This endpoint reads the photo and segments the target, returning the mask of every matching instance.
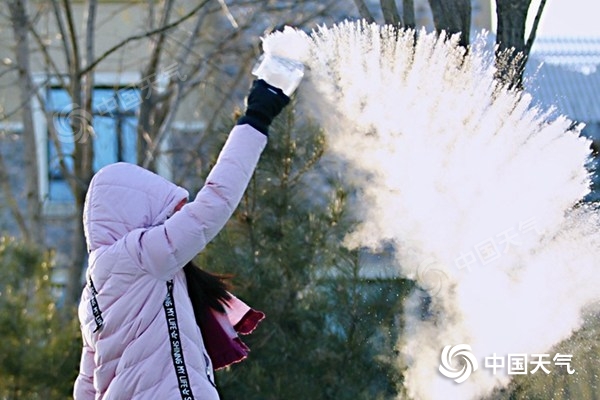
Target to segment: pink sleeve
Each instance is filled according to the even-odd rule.
[[[93,376],[95,367],[94,354],[93,349],[84,342],[81,357],[79,374],[74,385],[73,396],[74,400],[94,400],[96,393],[93,383]]]
[[[234,127],[204,185],[194,200],[186,205],[163,224],[141,232],[130,239],[129,248],[138,252],[137,257],[143,269],[160,279],[169,280],[184,265],[198,254],[217,234],[221,230],[237,207],[251,178],[267,140],[266,136],[248,125]]]

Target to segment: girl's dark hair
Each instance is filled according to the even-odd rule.
[[[204,310],[209,307],[224,314],[225,310],[223,304],[230,300],[231,296],[228,291],[228,286],[227,281],[232,277],[225,275],[212,274],[203,270],[190,261],[184,267],[189,295],[194,309],[194,313],[197,320]]]

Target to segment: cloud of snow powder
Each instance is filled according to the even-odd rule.
[[[344,173],[359,187],[360,225],[346,237],[347,246],[377,248],[383,243],[394,243],[398,271],[402,276],[414,279],[430,292],[429,317],[423,318],[421,299],[417,294],[405,304],[406,331],[401,339],[402,357],[398,364],[407,367],[405,385],[411,398],[422,400],[477,398],[510,381],[504,369],[495,374],[483,368],[484,356],[544,353],[582,325],[581,308],[599,299],[600,213],[595,208],[576,204],[589,192],[589,175],[585,167],[590,153],[588,141],[580,136],[581,126],[573,126],[572,121],[533,106],[531,96],[500,89],[494,81],[493,56],[483,48],[483,38],[465,54],[455,39],[355,22],[347,22],[331,27],[322,27],[308,35],[290,28],[264,39],[264,51],[303,61],[309,69],[298,98],[326,130],[329,149],[352,167]],[[460,385],[437,371],[444,345],[469,344],[481,367]]]

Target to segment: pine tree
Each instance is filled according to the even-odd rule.
[[[4,400],[48,400],[69,398],[77,371],[81,341],[75,311],[58,308],[57,297],[53,294],[51,254],[44,254],[11,237],[0,237],[0,398]]]
[[[199,264],[211,271],[234,274],[234,293],[268,315],[254,334],[244,339],[252,350],[248,360],[218,373],[218,383],[223,399],[369,399],[388,398],[394,394],[400,378],[386,360],[391,360],[397,329],[395,315],[403,296],[410,286],[403,280],[366,280],[360,273],[359,252],[346,250],[341,244],[344,236],[354,224],[347,211],[349,189],[329,171],[324,161],[325,139],[322,130],[296,115],[292,105],[274,122],[267,147],[242,202],[226,227],[199,257]]]

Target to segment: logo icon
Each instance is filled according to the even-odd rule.
[[[444,270],[444,267],[434,259],[428,259],[419,264],[416,270],[416,276],[415,278],[419,287],[423,290],[422,297],[435,297],[443,290],[444,283],[448,281],[448,276]]]
[[[459,344],[454,346],[448,345],[444,347],[441,356],[441,365],[439,366],[439,370],[444,376],[454,380],[457,383],[463,383],[472,373],[478,369],[478,364],[475,357],[471,351],[471,347],[466,344]],[[454,365],[458,363],[458,368]],[[458,359],[458,362],[453,360]]]
[[[73,143],[78,142],[85,143],[88,137],[89,136],[94,134],[92,123],[92,115],[80,107],[75,103],[66,105],[60,112],[55,113],[54,124],[58,140],[63,143]],[[77,126],[76,130],[73,126]]]

